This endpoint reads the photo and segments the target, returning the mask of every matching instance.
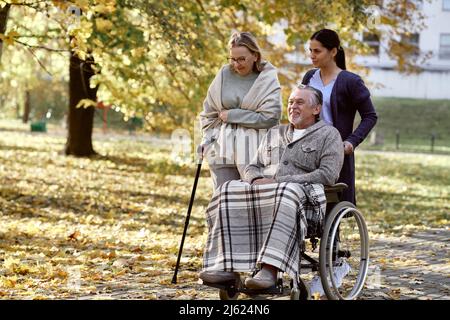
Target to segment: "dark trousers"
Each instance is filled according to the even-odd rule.
[[[348,184],[348,189],[344,190],[340,198],[341,201],[348,201],[356,205],[355,186],[355,173],[354,154],[349,155],[345,155],[344,159],[344,163],[340,173],[340,178],[339,176],[338,182],[342,182]]]

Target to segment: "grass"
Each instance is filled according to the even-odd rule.
[[[378,122],[374,130],[379,135],[383,135],[384,145],[371,146],[368,138],[361,146],[366,149],[389,150],[397,150],[396,140],[398,131],[400,139],[399,150],[406,151],[427,152],[431,152],[431,136],[435,134],[434,149],[434,153],[441,153],[450,154],[450,100],[431,100],[411,99],[389,98],[374,98],[373,102],[379,117]],[[359,118],[355,124],[359,123]]]
[[[433,100],[398,98],[380,98],[374,97],[373,102],[379,117],[378,122],[374,130],[384,143],[377,145],[372,145],[369,138],[361,144],[361,148],[371,150],[397,151],[420,152],[442,154],[450,154],[450,100]],[[108,110],[107,115],[107,126],[109,131],[119,130],[123,130],[127,131],[133,128],[132,121],[125,122],[122,113],[112,110]],[[103,110],[97,109],[94,118],[94,127],[99,131],[103,128]],[[62,120],[52,118],[49,123],[54,126],[62,126]],[[433,151],[431,145],[431,138],[433,134],[435,135]],[[360,122],[358,114],[355,121],[355,127]],[[399,144],[397,147],[397,130],[399,134]]]
[[[172,160],[170,144],[139,141],[127,135],[113,139],[102,138],[94,141],[94,147],[101,155],[90,159],[67,157],[61,154],[65,141],[65,135],[29,133],[27,126],[19,128],[15,125],[0,122],[0,255],[0,297],[11,299],[65,299],[89,297],[114,298],[117,291],[123,292],[120,298],[167,299],[216,297],[216,290],[201,288],[196,283],[206,236],[204,212],[212,193],[208,170],[204,168],[199,184],[182,261],[184,290],[170,285],[171,279],[195,172],[195,165],[179,165]],[[372,153],[364,150],[356,155],[358,206],[365,216],[371,233],[409,233],[415,230],[449,225],[449,188],[450,156]]]
[[[407,231],[407,229],[425,229],[431,227],[441,227],[450,224],[449,177],[450,157],[445,155],[404,154],[400,153],[377,153],[364,152],[356,156],[357,179],[356,184],[358,207],[365,212],[371,230],[375,232],[386,232]]]

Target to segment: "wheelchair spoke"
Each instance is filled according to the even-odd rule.
[[[352,204],[344,203],[331,213],[330,219],[334,219],[328,221],[324,231],[327,241],[321,247],[324,251],[321,255],[321,271],[322,283],[326,282],[324,288],[329,298],[336,299],[352,299],[356,298],[362,288],[366,277],[368,264],[368,240],[367,229],[362,216]],[[328,268],[331,263],[332,268]]]

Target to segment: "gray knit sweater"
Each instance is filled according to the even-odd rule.
[[[222,104],[228,111],[227,123],[229,123],[241,125],[248,128],[259,129],[269,128],[278,124],[279,118],[268,118],[265,114],[245,109],[241,109],[241,104],[245,96],[253,85],[259,73],[253,72],[245,76],[241,76],[231,70],[229,66],[227,66],[223,69],[222,88]],[[281,105],[278,105],[279,109],[281,110]]]
[[[274,178],[277,182],[318,183],[325,185],[331,185],[336,182],[343,164],[344,154],[343,143],[340,135],[336,128],[326,124],[324,121],[320,121],[306,129],[305,133],[300,139],[293,141],[293,124],[283,125],[275,127],[268,132],[263,139],[258,149],[258,153],[251,163],[245,169],[245,180],[250,183],[257,178]]]

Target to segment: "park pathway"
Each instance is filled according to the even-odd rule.
[[[360,299],[365,300],[407,300],[411,299],[428,300],[450,300],[450,257],[449,253],[450,233],[448,229],[431,229],[413,233],[408,236],[396,236],[374,235],[371,240],[370,255],[371,260],[367,282]],[[139,280],[139,273],[131,273],[125,283],[118,283],[114,286],[106,288],[103,293],[73,298],[80,299],[189,299],[203,300],[218,299],[218,290],[198,284],[192,276],[195,272],[185,268],[179,272],[178,284],[174,285],[169,282],[172,276],[171,270],[166,272],[167,278],[167,284],[143,283]],[[271,297],[267,296],[253,297],[255,299],[289,299],[289,292],[287,288],[285,296]],[[249,296],[241,295],[239,299],[249,299]],[[190,275],[188,280],[182,275]]]
[[[372,266],[368,283],[369,289],[364,292],[363,299],[393,299],[450,300],[450,229],[433,229],[425,231],[415,232],[408,236],[376,238],[372,242],[370,251],[372,256]]]

